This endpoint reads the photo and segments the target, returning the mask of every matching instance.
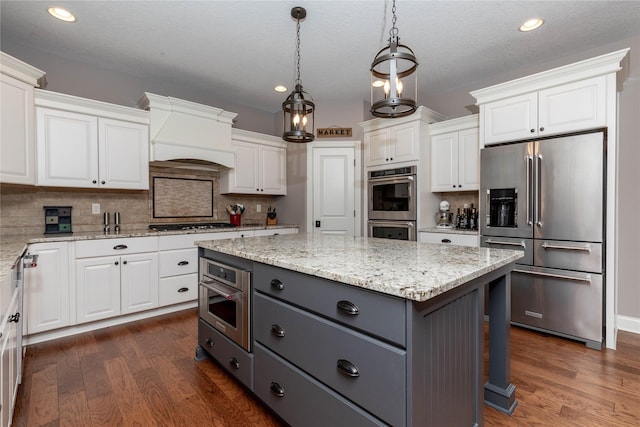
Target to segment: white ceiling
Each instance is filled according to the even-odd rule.
[[[69,24],[51,18],[46,11],[54,2],[1,0],[0,5],[0,40],[47,51],[54,55],[137,76],[152,77],[210,91],[224,99],[268,111],[277,111],[286,95],[273,92],[275,84],[284,84],[291,90],[295,77],[295,21],[289,16],[292,6],[304,6],[308,16],[301,24],[301,75],[304,88],[319,103],[358,99],[369,100],[369,66],[376,52],[387,43],[391,19],[391,2],[382,0],[338,1],[269,1],[61,1],[54,4],[66,7],[77,16],[77,23]],[[419,98],[448,91],[466,82],[532,62],[559,58],[636,35],[640,24],[640,1],[424,1],[397,0],[397,25],[401,41],[415,51],[419,61]],[[531,33],[520,33],[517,27],[531,16],[546,19],[544,27]]]

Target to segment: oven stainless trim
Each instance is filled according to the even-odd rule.
[[[417,241],[416,225],[416,221],[404,221],[382,220],[368,220],[368,237],[372,237],[373,231],[373,227],[380,226],[384,227],[388,227],[405,228],[409,230],[408,236],[410,241]]]

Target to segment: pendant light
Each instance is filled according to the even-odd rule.
[[[308,93],[304,91],[300,77],[300,21],[306,17],[306,10],[301,7],[294,7],[291,11],[291,15],[297,22],[296,44],[297,67],[297,77],[295,83],[295,88],[282,104],[283,114],[283,126],[284,132],[282,137],[285,141],[297,143],[306,143],[311,142],[315,139],[314,130],[314,114],[315,106],[311,97]]]
[[[417,96],[417,72],[418,62],[412,49],[405,45],[399,43],[398,30],[396,26],[396,9],[395,0],[393,0],[392,13],[392,27],[390,31],[389,44],[377,53],[371,65],[371,114],[376,117],[387,118],[401,117],[412,114],[417,108],[416,102]]]

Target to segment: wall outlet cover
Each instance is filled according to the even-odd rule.
[[[92,203],[92,214],[100,214],[100,204],[98,203]]]

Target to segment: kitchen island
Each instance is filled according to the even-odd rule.
[[[244,383],[260,398],[291,425],[483,425],[483,402],[509,413],[515,409],[515,387],[509,379],[510,273],[522,252],[370,238],[299,234],[295,235],[198,242],[201,257],[251,267],[253,274],[252,343],[253,363],[251,380]],[[489,377],[484,387],[484,288],[489,289]]]

